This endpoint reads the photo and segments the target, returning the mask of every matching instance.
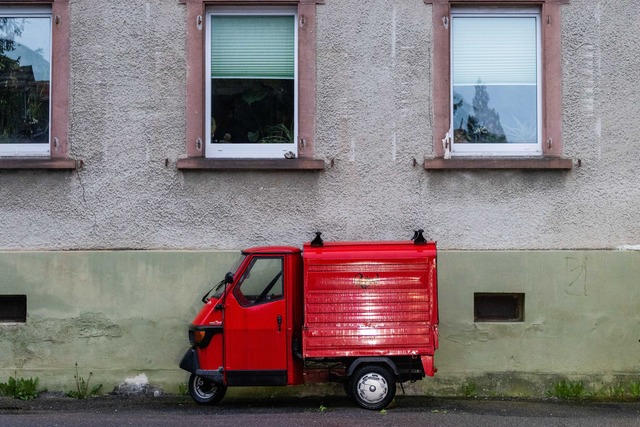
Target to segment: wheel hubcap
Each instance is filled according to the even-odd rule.
[[[207,399],[214,395],[216,389],[216,385],[212,381],[204,379],[198,376],[195,380],[195,385],[194,389],[196,393],[199,397],[203,399]]]
[[[359,396],[365,401],[369,403],[377,403],[383,400],[386,396],[388,392],[388,385],[385,379],[381,375],[374,373],[363,375],[358,382],[357,387]]]

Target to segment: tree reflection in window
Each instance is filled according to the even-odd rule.
[[[507,139],[500,121],[500,115],[494,108],[489,107],[490,97],[485,85],[480,83],[475,86],[475,95],[472,101],[472,113],[466,104],[463,98],[458,94],[454,92],[454,123],[458,123],[458,127],[454,129],[455,143],[506,143]]]

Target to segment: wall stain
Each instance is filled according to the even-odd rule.
[[[460,344],[466,345],[470,345],[479,342],[486,342],[491,340],[495,338],[489,330],[483,330],[479,329],[476,325],[472,325],[470,328],[466,328],[461,331],[461,333],[453,335],[442,336],[442,339],[446,340]]]
[[[0,342],[5,341],[10,342],[13,356],[13,363],[7,363],[21,369],[31,361],[42,357],[39,351],[33,351],[48,342],[50,351],[54,351],[50,346],[66,345],[70,342],[86,339],[102,338],[108,340],[116,339],[124,336],[121,328],[102,313],[83,313],[76,317],[65,319],[42,318],[37,316],[30,316],[26,324],[20,326],[0,330]]]

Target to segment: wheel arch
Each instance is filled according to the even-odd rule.
[[[390,357],[361,357],[356,359],[349,365],[346,373],[347,377],[351,377],[358,367],[364,365],[376,365],[386,367],[388,367],[393,375],[397,378],[399,377],[399,371],[397,366]]]

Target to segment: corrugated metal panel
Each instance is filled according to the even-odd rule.
[[[434,352],[433,310],[437,303],[436,287],[432,280],[431,270],[435,256],[434,244],[420,246],[403,242],[329,245],[318,248],[305,247],[303,254],[305,258],[305,316],[303,353],[305,357],[337,357],[386,355],[391,356],[430,354]]]

